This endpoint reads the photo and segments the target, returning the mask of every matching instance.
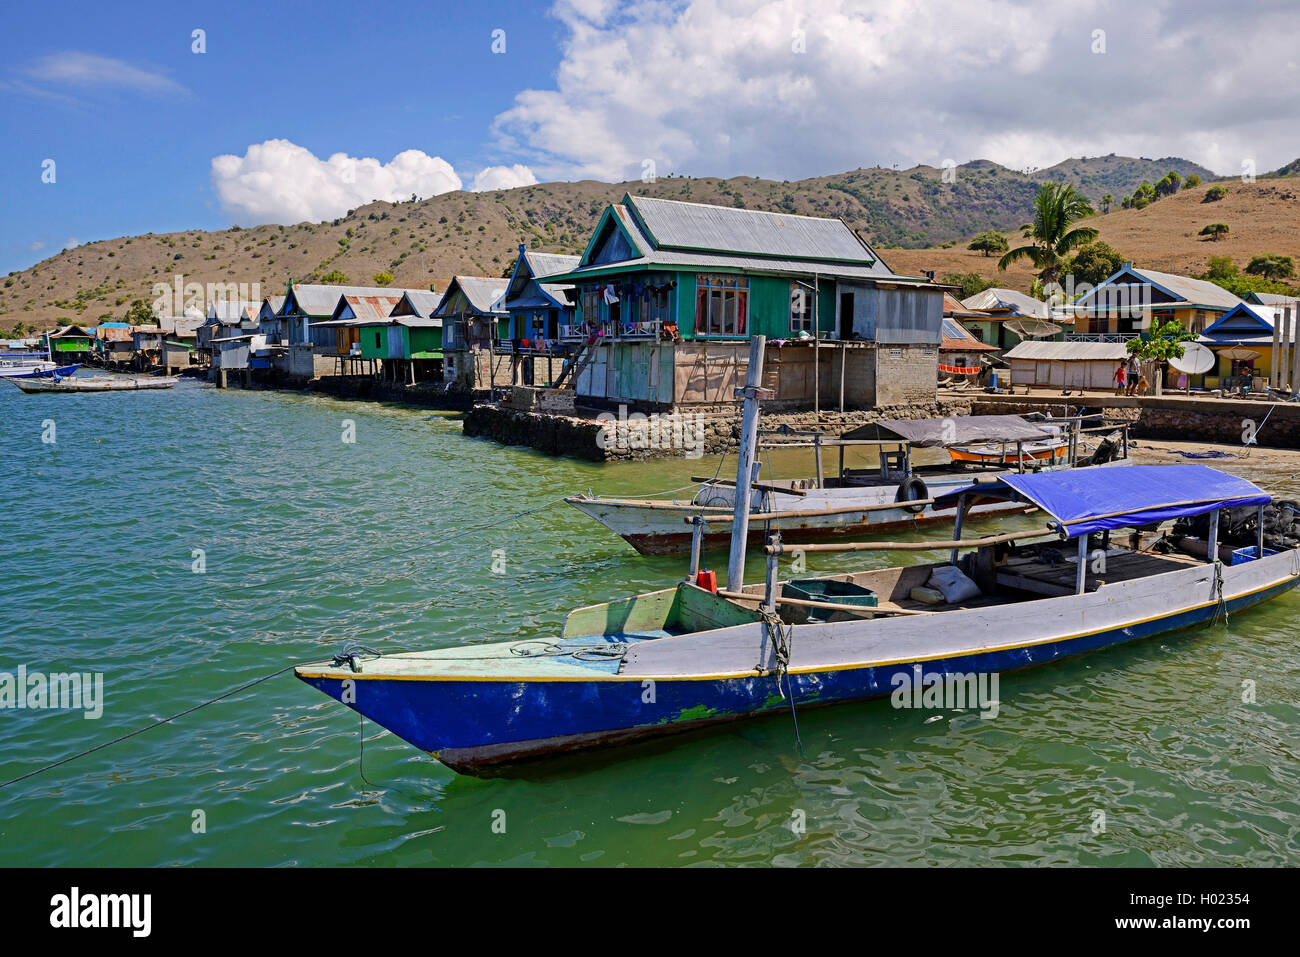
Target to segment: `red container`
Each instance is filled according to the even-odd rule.
[[[716,573],[711,570],[700,570],[697,575],[697,579],[696,583],[698,587],[714,593],[718,590],[716,577]]]

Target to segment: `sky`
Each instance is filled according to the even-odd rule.
[[[1300,4],[1289,1],[1103,0],[716,0],[400,3],[97,3],[44,1],[7,7],[0,48],[0,272],[22,269],[80,242],[145,233],[331,219],[370,200],[578,179],[620,181],[650,175],[809,177],[876,165],[907,167],[989,159],[1014,169],[1042,168],[1078,155],[1182,156],[1224,175],[1269,171],[1300,156]]]

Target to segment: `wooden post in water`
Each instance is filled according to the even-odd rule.
[[[751,338],[746,387],[736,390],[737,397],[744,397],[742,424],[738,460],[735,499],[727,583],[728,591],[742,592],[749,523],[751,490],[757,463],[757,446],[759,419],[759,405],[766,340],[764,335],[756,335]]]

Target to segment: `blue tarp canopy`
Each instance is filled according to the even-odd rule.
[[[975,484],[944,494],[934,502],[934,510],[954,507],[960,495],[1028,502],[1038,506],[1057,520],[1051,525],[1070,538],[1108,529],[1140,526],[1201,514],[1222,508],[1263,505],[1271,501],[1271,496],[1249,481],[1206,466],[1189,464],[1082,468],[1043,473],[1013,474],[1000,477],[997,481]]]

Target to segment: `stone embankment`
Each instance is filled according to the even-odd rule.
[[[638,460],[656,458],[690,458],[734,452],[739,448],[740,416],[738,408],[717,408],[637,415],[606,412],[570,415],[516,410],[497,404],[478,404],[465,415],[463,428],[465,436],[488,438],[505,445],[530,447],[547,453],[597,461]],[[840,412],[772,412],[761,415],[761,429],[772,430],[785,426],[795,430],[843,433],[860,426],[887,419],[939,417],[971,414],[969,399],[960,399],[927,405]]]

